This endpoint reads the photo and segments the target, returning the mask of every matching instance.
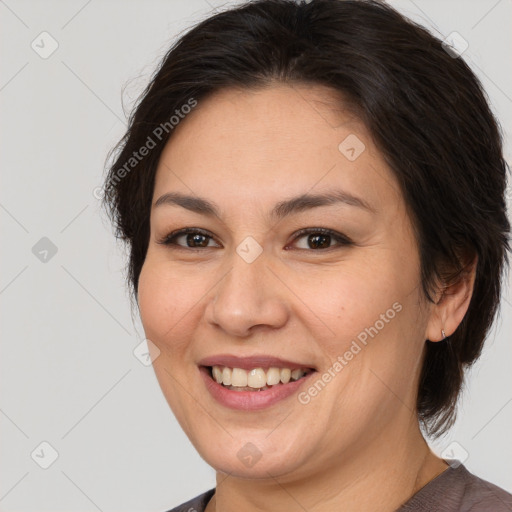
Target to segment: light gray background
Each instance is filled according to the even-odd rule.
[[[132,320],[123,274],[123,250],[114,240],[92,191],[100,184],[107,152],[123,133],[125,116],[121,100],[121,87],[125,84],[124,103],[127,111],[176,35],[225,3],[212,0],[120,1],[48,1],[0,0],[1,75],[0,82],[2,184],[0,198],[0,217],[2,232],[2,270],[0,280],[2,319],[0,422],[1,432],[0,511],[164,511],[215,485],[214,471],[201,460],[171,414],[150,366],[144,366],[132,353],[145,337],[138,319]],[[502,312],[481,359],[471,373],[457,423],[449,434],[433,446],[438,453],[463,457],[466,450],[468,469],[512,492],[512,395],[511,362],[512,302],[507,282]],[[438,1],[402,0],[390,3],[443,38],[457,30],[470,44],[464,56],[482,81],[506,134],[509,157],[512,108],[512,80],[510,64],[512,2],[508,0]],[[57,246],[57,253],[42,263],[31,249],[44,236]],[[58,43],[58,49],[45,60],[31,48],[33,40],[41,52],[51,50],[51,40],[38,34],[46,30]],[[52,451],[41,442],[46,441],[59,453],[56,461],[46,470],[37,465],[48,461]]]

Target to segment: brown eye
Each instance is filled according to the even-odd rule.
[[[310,248],[315,249],[321,248],[321,249],[329,247],[331,242],[331,236],[329,235],[325,235],[322,234],[318,235],[308,235],[307,241]]]
[[[296,248],[303,250],[322,250],[351,245],[353,243],[344,235],[325,228],[306,228],[295,234],[294,240],[304,239],[302,246]],[[330,245],[335,241],[337,245]]]
[[[212,241],[214,241],[213,237],[208,233],[202,230],[197,229],[187,228],[171,233],[160,240],[157,243],[170,246],[174,246],[185,249],[197,249],[215,247],[208,244]]]
[[[192,233],[194,234],[190,234],[182,235],[186,237],[186,240],[187,246],[192,247],[196,247],[196,243],[198,247],[204,247],[208,246],[209,240],[207,236],[202,234],[196,233]]]

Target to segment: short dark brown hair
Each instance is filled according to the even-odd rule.
[[[464,61],[446,50],[441,41],[384,3],[370,0],[259,0],[246,3],[209,17],[180,38],[168,51],[132,113],[126,134],[113,151],[115,156],[104,185],[104,203],[115,226],[117,236],[129,244],[129,282],[137,299],[139,275],[147,253],[150,231],[149,222],[155,174],[162,149],[172,133],[172,115],[182,117],[184,105],[204,99],[210,94],[226,87],[261,88],[276,82],[319,84],[339,91],[359,114],[400,185],[415,231],[421,264],[421,280],[425,298],[431,302],[436,283],[457,282],[475,255],[478,259],[474,289],[468,311],[456,331],[443,342],[432,343],[427,339],[417,398],[417,414],[428,435],[439,436],[453,424],[465,369],[479,357],[485,338],[496,315],[500,297],[502,274],[508,261],[509,233],[505,196],[507,167],[503,157],[501,134],[479,81]],[[130,160],[151,138],[152,148],[142,159]]]

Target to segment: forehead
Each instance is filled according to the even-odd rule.
[[[368,131],[339,93],[325,86],[280,84],[258,89],[223,89],[201,101],[176,127],[160,158],[155,184],[155,196],[174,190],[206,196],[215,196],[217,202],[229,202],[236,191],[236,197],[250,201],[276,201],[286,195],[293,195],[310,191],[320,192],[337,187],[362,196],[376,206],[389,195],[389,199],[396,201],[400,196],[395,178],[375,146]]]

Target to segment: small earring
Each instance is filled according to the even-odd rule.
[[[441,330],[442,336],[443,341],[446,337],[445,331],[443,329]]]

